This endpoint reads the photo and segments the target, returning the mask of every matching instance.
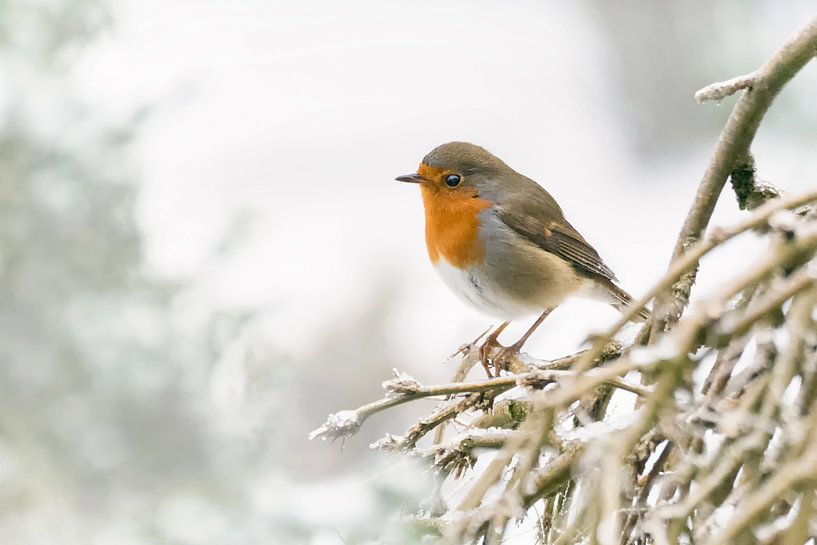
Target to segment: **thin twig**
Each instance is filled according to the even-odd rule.
[[[741,234],[766,224],[773,215],[781,210],[794,209],[817,200],[817,191],[811,191],[804,194],[771,201],[759,208],[749,217],[731,227],[715,230],[705,239],[700,241],[672,263],[669,269],[659,281],[644,295],[627,307],[616,322],[605,332],[595,337],[593,347],[582,354],[573,367],[577,372],[589,368],[592,363],[604,350],[607,345],[619,331],[631,321],[652,299],[672,285],[683,275],[695,267],[701,258],[724,243]]]
[[[708,167],[700,183],[694,200],[676,242],[671,261],[675,261],[700,239],[708,224],[724,185],[736,162],[747,154],[761,121],[779,92],[817,53],[817,16],[802,28],[761,67],[753,75],[751,89],[742,95],[733,109],[725,126],[721,133]],[[693,270],[684,284],[676,289],[673,303],[676,308],[671,312],[676,316],[688,299],[696,274]],[[657,314],[659,320],[664,320],[665,309]]]
[[[377,413],[398,405],[424,398],[449,395],[488,392],[500,392],[517,386],[542,387],[547,384],[566,379],[575,378],[576,374],[572,371],[560,370],[537,370],[519,375],[512,375],[472,382],[453,383],[429,386],[423,386],[406,375],[394,371],[399,378],[383,383],[388,392],[385,398],[364,405],[356,409],[341,411],[329,416],[325,424],[310,433],[309,438],[334,439],[354,435],[366,419]],[[606,374],[600,381],[609,385],[642,396],[650,392],[649,388],[627,382],[617,377]]]
[[[695,100],[699,103],[703,103],[707,101],[721,101],[726,97],[732,95],[741,90],[749,89],[753,86],[757,79],[755,73],[739,76],[728,80],[711,84],[697,91],[694,96]]]

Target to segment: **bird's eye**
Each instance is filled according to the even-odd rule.
[[[445,182],[447,186],[453,188],[458,186],[461,182],[461,176],[457,174],[450,174],[445,178]]]

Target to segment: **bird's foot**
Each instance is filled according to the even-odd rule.
[[[501,347],[499,351],[493,356],[492,361],[496,376],[499,376],[500,371],[511,371],[513,367],[517,366],[518,362],[518,356],[522,347],[521,343],[516,343],[506,347]]]
[[[479,358],[488,378],[494,378],[494,376],[499,376],[498,371],[496,375],[493,374],[491,370],[491,366],[495,359],[493,356],[494,351],[498,349],[501,351],[505,349],[505,347],[499,343],[495,337],[489,336],[479,347]]]
[[[519,372],[520,364],[518,356],[522,347],[519,343],[505,347],[495,340],[487,341],[479,347],[480,348],[480,360],[489,378],[499,377],[502,371],[515,372]]]
[[[491,333],[479,347],[479,359],[489,379],[499,375],[498,371],[495,376],[491,371],[491,364],[493,353],[497,348],[502,349],[506,348],[498,342],[498,337],[504,329],[508,326],[509,322],[504,322]]]

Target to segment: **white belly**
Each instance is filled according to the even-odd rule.
[[[519,301],[496,289],[495,284],[483,276],[477,267],[472,267],[468,269],[459,269],[450,265],[443,257],[433,266],[448,287],[462,300],[484,314],[505,320],[511,320],[541,312],[543,308],[529,301]]]

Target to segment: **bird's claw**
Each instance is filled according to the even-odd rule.
[[[479,355],[480,361],[489,379],[499,375],[498,369],[495,376],[491,370],[491,366],[495,363],[496,357],[492,354],[497,348],[501,351],[505,349],[496,339],[489,337],[483,344],[479,346]]]
[[[492,361],[496,376],[499,376],[500,371],[510,371],[513,364],[520,351],[521,347],[514,345],[503,347],[493,356]]]
[[[479,347],[479,352],[480,360],[489,378],[499,377],[501,371],[510,371],[521,348],[515,344],[507,347],[502,345],[495,339],[489,339]],[[490,369],[493,368],[493,373]]]

